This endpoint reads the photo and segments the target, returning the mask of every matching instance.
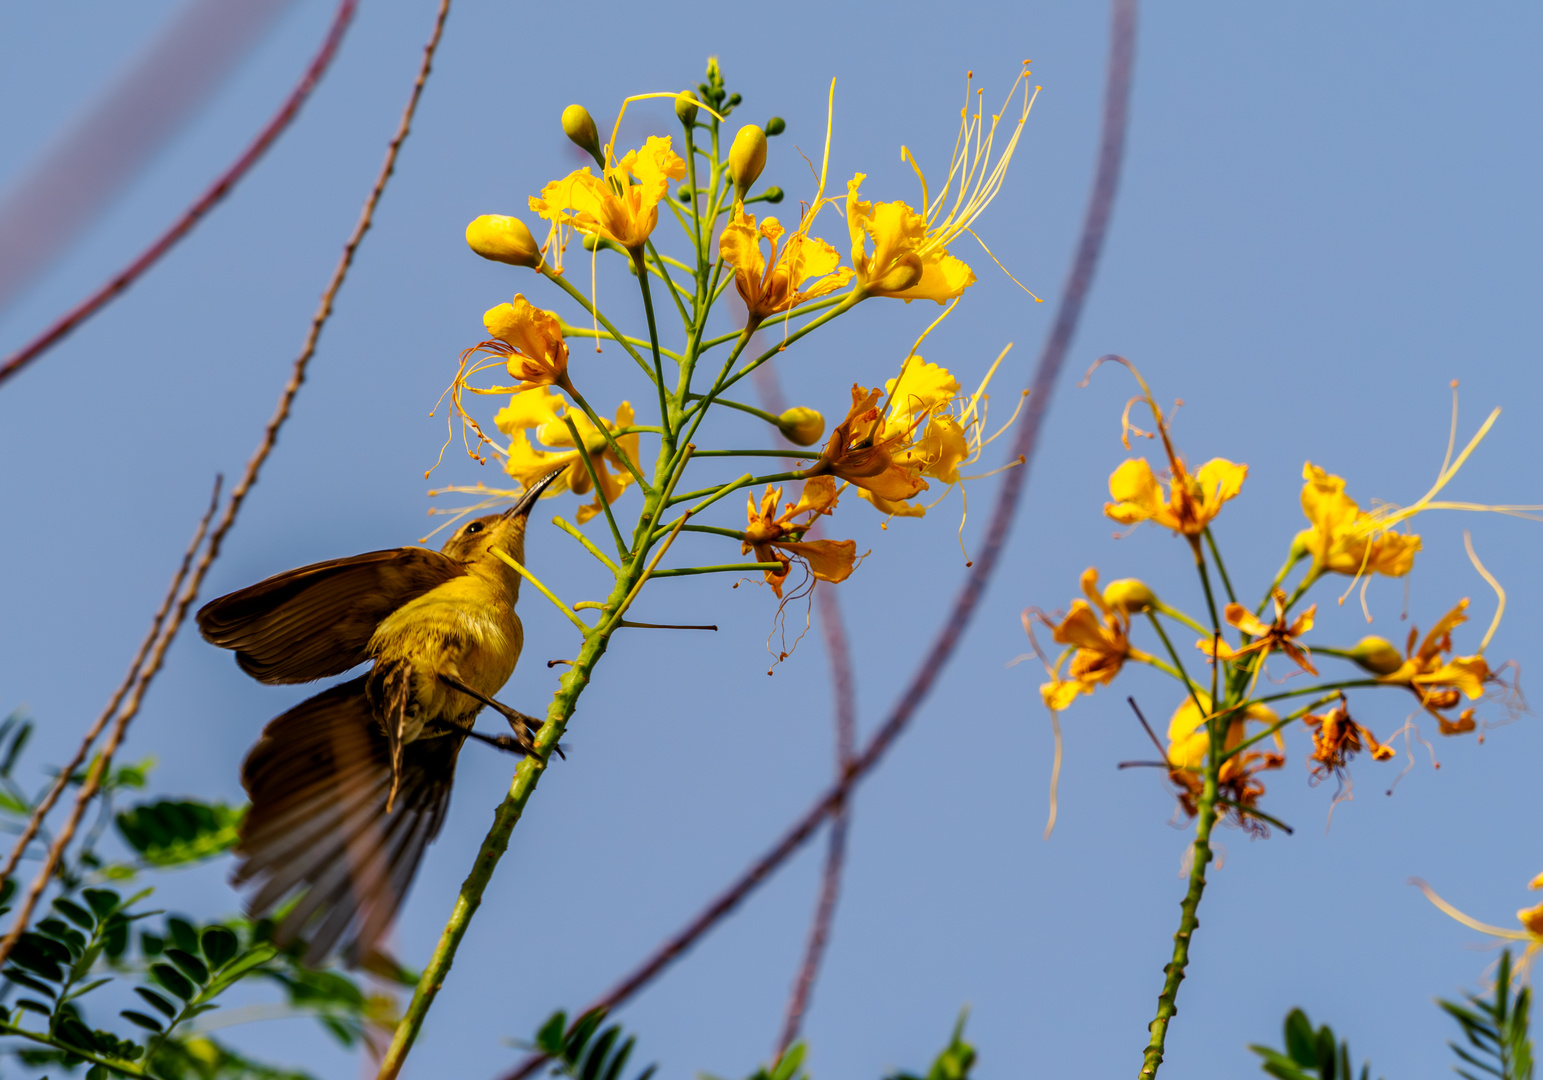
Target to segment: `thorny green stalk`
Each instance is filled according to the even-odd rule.
[[[725,263],[710,256],[711,226],[705,227],[700,200],[707,194],[706,223],[715,220],[721,208],[726,171],[718,155],[719,124],[707,125],[712,134],[711,179],[707,193],[697,188],[695,155],[699,152],[688,126],[687,144],[692,190],[690,217],[676,215],[696,254],[695,291],[689,311],[665,264],[690,272],[690,266],[661,257],[650,242],[628,253],[636,273],[648,323],[648,342],[623,336],[590,299],[548,266],[539,271],[574,299],[634,360],[656,389],[661,426],[635,429],[660,436],[660,446],[651,483],[617,442],[616,435],[565,377],[559,385],[603,436],[608,449],[637,482],[644,500],[629,548],[616,520],[594,463],[571,415],[562,416],[601,504],[618,551],[614,562],[567,520],[554,517],[554,524],[575,538],[612,573],[613,585],[604,604],[586,602],[570,608],[520,566],[514,567],[565,614],[582,636],[578,654],[561,678],[535,740],[535,752],[520,763],[411,1000],[380,1065],[379,1080],[396,1078],[446,977],[507,844],[613,634],[627,624],[622,617],[645,583],[656,578],[727,572],[752,574],[783,569],[780,562],[760,562],[658,569],[658,563],[678,535],[687,530],[743,539],[739,531],[687,524],[689,518],[730,493],[760,483],[803,478],[802,471],[758,477],[748,473],[706,489],[676,495],[676,488],[696,447],[690,442],[708,410],[727,387],[789,344],[854,306],[862,298],[854,292],[838,299],[773,350],[731,375],[756,326],[703,344],[707,317],[718,296]],[[648,276],[655,268],[670,290],[686,331],[687,345],[678,355],[661,348]],[[738,338],[707,394],[692,394],[692,374],[704,349]],[[661,356],[668,354],[680,364],[674,392],[665,383]],[[588,626],[574,612],[576,607],[602,609],[596,626]],[[669,525],[662,521],[670,506],[694,503]],[[724,403],[774,424],[777,418],[737,403]],[[704,456],[755,455],[758,451],[705,451]],[[651,365],[634,345],[651,350]],[[595,330],[582,335],[604,337]]]

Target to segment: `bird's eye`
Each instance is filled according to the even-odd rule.
[[[482,532],[485,527],[483,523],[479,521],[474,521],[467,526],[463,535],[471,535]]]

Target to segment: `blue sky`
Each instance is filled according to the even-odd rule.
[[[1130,380],[1110,367],[1077,388],[1088,361],[1114,351],[1138,363],[1161,399],[1183,398],[1173,432],[1193,462],[1224,455],[1251,467],[1216,531],[1241,592],[1259,594],[1302,521],[1297,499],[1304,459],[1348,477],[1352,497],[1410,503],[1429,487],[1445,451],[1452,379],[1460,379],[1464,436],[1497,404],[1506,411],[1449,493],[1479,503],[1539,503],[1540,88],[1530,74],[1540,15],[1530,8],[1309,2],[1286,6],[1148,5],[1141,22],[1128,162],[1101,271],[1054,403],[1007,558],[954,664],[888,763],[859,793],[835,938],[807,1026],[816,1078],[924,1067],[966,1001],[984,1078],[1134,1073],[1175,927],[1186,838],[1157,774],[1113,767],[1148,752],[1123,695],[1164,720],[1176,703],[1167,684],[1136,671],[1068,711],[1059,827],[1041,841],[1051,743],[1034,664],[1006,667],[1025,647],[1019,611],[1068,605],[1084,567],[1149,580],[1174,602],[1198,607],[1182,544],[1149,528],[1119,540],[1101,512]],[[883,198],[915,196],[902,143],[934,170],[946,162],[966,70],[996,98],[1028,56],[1043,87],[1003,192],[978,225],[993,253],[1048,302],[1061,286],[1092,171],[1107,26],[1100,4],[849,5],[797,3],[690,24],[691,8],[592,3],[582,13],[461,0],[411,138],[283,439],[209,583],[211,597],[300,563],[414,541],[426,531],[424,479],[444,429],[426,416],[488,308],[535,281],[467,253],[460,232],[475,214],[511,211],[574,162],[557,117],[575,99],[607,123],[623,95],[696,83],[707,54],[718,54],[746,121],[785,116],[766,176],[800,194],[822,132],[827,81],[838,78],[832,172]],[[57,761],[118,680],[218,472],[240,472],[395,123],[432,16],[431,5],[366,5],[337,63],[298,123],[226,205],[134,291],[1,391],[0,710],[24,702],[43,727],[33,760]],[[646,598],[652,621],[718,622],[719,635],[617,639],[571,727],[576,752],[548,776],[513,841],[420,1044],[413,1075],[493,1076],[552,1008],[582,1006],[674,929],[769,842],[830,776],[827,670],[814,635],[768,680],[769,594],[715,578],[663,583]],[[1543,736],[1532,716],[1474,739],[1443,740],[1387,798],[1393,767],[1358,762],[1356,796],[1325,829],[1332,789],[1308,786],[1300,731],[1264,805],[1298,831],[1261,842],[1224,832],[1163,1076],[1251,1074],[1246,1043],[1274,1039],[1289,1007],[1329,1021],[1387,1076],[1444,1075],[1446,1025],[1429,1001],[1475,983],[1492,957],[1404,883],[1419,874],[1473,916],[1507,926],[1543,861],[1536,825]],[[666,1075],[745,1075],[772,1047],[812,906],[821,854],[814,846],[623,1014]],[[84,238],[0,320],[0,347],[9,352],[143,246],[248,140],[302,68],[330,17],[330,3],[299,0],[248,62]],[[0,12],[0,185],[12,178],[147,42],[176,5],[59,3]],[[861,724],[871,731],[913,668],[963,574],[954,500],[925,520],[890,527],[856,504],[842,522],[872,555],[841,589],[855,648]],[[253,685],[223,652],[183,635],[127,749],[157,758],[160,791],[235,799],[240,759],[264,722],[308,690]],[[1410,622],[1424,628],[1462,596],[1473,597],[1476,642],[1495,600],[1462,553],[1464,527],[1511,600],[1488,655],[1520,662],[1524,688],[1543,649],[1541,524],[1491,516],[1430,515],[1408,596]],[[786,359],[789,398],[837,414],[849,384],[886,379],[935,309],[868,304]],[[972,378],[1011,340],[997,405],[1026,380],[1054,306],[1033,303],[983,257],[962,251],[981,279],[923,353]],[[509,761],[467,748],[446,833],[431,851],[396,935],[404,960],[423,962],[508,777]],[[526,598],[527,654],[505,697],[533,711],[554,683],[543,662],[574,648],[560,614]],[[245,1044],[340,1079],[359,1069],[307,1027],[277,1021],[241,1030]],[[550,527],[533,533],[527,558],[564,596],[587,596],[597,581],[578,547]],[[236,907],[222,867],[164,881],[163,902],[198,912]],[[641,398],[616,353],[574,352],[597,399]],[[1349,642],[1366,630],[1356,605],[1321,593],[1317,641]],[[1390,694],[1353,699],[1357,716],[1381,736],[1403,724],[1408,703]],[[1379,580],[1369,592],[1377,632],[1401,641],[1401,585]],[[674,130],[664,103],[637,109],[633,138]],[[436,483],[485,478],[465,458],[447,458]],[[995,491],[988,480],[970,489],[977,512]],[[725,421],[719,439],[757,436]]]

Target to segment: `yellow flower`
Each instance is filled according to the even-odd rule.
[[[1171,717],[1167,735],[1169,741],[1168,756],[1170,765],[1180,770],[1198,770],[1202,768],[1209,750],[1209,735],[1205,727],[1205,720],[1196,705],[1196,697],[1209,714],[1212,707],[1210,695],[1198,690],[1194,696],[1186,698]],[[1244,739],[1246,723],[1254,722],[1268,726],[1278,721],[1278,715],[1266,705],[1254,703],[1241,712],[1233,712],[1224,742],[1224,751],[1233,749]],[[1238,757],[1233,757],[1223,766],[1222,779],[1226,780],[1240,769]]]
[[[1171,718],[1168,732],[1169,746],[1167,753],[1170,781],[1175,785],[1181,806],[1191,818],[1198,812],[1198,802],[1205,784],[1201,774],[1210,746],[1205,719],[1193,698],[1187,698]],[[1218,777],[1220,793],[1230,804],[1226,809],[1227,820],[1255,835],[1266,835],[1269,831],[1263,821],[1250,813],[1266,790],[1257,774],[1284,766],[1284,754],[1249,750],[1228,758],[1221,768]],[[1248,721],[1269,725],[1278,722],[1278,716],[1265,705],[1254,703],[1240,714],[1234,711],[1224,739],[1224,751],[1236,748],[1243,741]],[[1211,697],[1198,690],[1195,695],[1208,714],[1212,707]],[[1277,731],[1275,738],[1278,747],[1284,745]]]
[[[783,539],[791,535],[803,535],[818,517],[832,513],[837,501],[835,482],[829,475],[806,480],[799,502],[787,504],[782,513],[777,512],[783,488],[768,485],[758,507],[753,492],[747,499],[747,526],[743,534],[742,553],[754,552],[758,562],[781,562],[781,570],[764,570],[764,577],[779,598],[794,557],[803,560],[815,579],[837,583],[846,580],[853,571],[856,559],[855,541],[814,540],[810,541]],[[807,519],[802,524],[794,524],[794,519],[807,514]]]
[[[1121,464],[1110,477],[1109,488],[1113,502],[1106,504],[1105,514],[1127,526],[1149,520],[1190,538],[1198,537],[1218,514],[1223,503],[1238,495],[1247,473],[1247,467],[1218,457],[1208,461],[1192,476],[1180,458],[1171,458],[1171,477],[1166,497],[1146,458],[1130,459]]]
[[[1006,351],[992,365],[975,394],[967,398],[961,395],[959,383],[946,368],[925,361],[914,353],[907,358],[897,378],[886,381],[887,407],[872,439],[889,447],[893,462],[921,480],[920,490],[927,490],[926,478],[939,480],[949,489],[963,481],[960,469],[976,462],[989,439],[984,434],[986,390]],[[886,514],[905,517],[924,517],[927,508],[868,489],[860,489],[858,495]]]
[[[562,233],[565,228],[607,239],[632,252],[642,248],[658,221],[658,203],[667,195],[670,180],[682,180],[686,174],[685,162],[672,151],[670,137],[649,136],[641,150],[633,150],[604,170],[603,177],[595,177],[588,166],[544,186],[540,197],[530,197],[530,209],[551,223],[562,247]]]
[[[1098,590],[1098,571],[1090,566],[1081,577],[1081,587],[1088,600],[1074,600],[1065,616],[1058,624],[1041,614],[1039,618],[1052,632],[1053,640],[1074,650],[1065,681],[1058,676],[1059,660],[1052,670],[1052,681],[1040,687],[1042,697],[1050,708],[1061,712],[1079,694],[1092,694],[1098,685],[1110,683],[1118,674],[1127,660],[1148,661],[1151,657],[1129,644],[1129,613],[1127,609],[1110,604]]]
[[[1385,515],[1362,512],[1356,502],[1344,494],[1345,481],[1308,462],[1304,465],[1301,504],[1311,526],[1297,535],[1295,546],[1313,558],[1313,577],[1330,572],[1357,576],[1376,573],[1392,577],[1404,576],[1411,570],[1415,554],[1421,549],[1420,537],[1389,532]]]
[[[1235,650],[1220,638],[1201,638],[1196,647],[1213,659],[1234,660],[1256,652],[1261,654],[1261,661],[1272,651],[1283,651],[1304,670],[1315,675],[1317,671],[1311,662],[1308,651],[1296,640],[1313,627],[1316,605],[1311,606],[1290,623],[1286,622],[1284,592],[1276,588],[1272,594],[1276,618],[1272,624],[1266,624],[1240,604],[1230,602],[1224,611],[1227,623],[1255,640]]]
[[[1452,651],[1451,631],[1468,620],[1466,612],[1469,602],[1466,597],[1438,621],[1415,649],[1417,630],[1411,629],[1407,646],[1407,660],[1393,671],[1378,678],[1378,682],[1408,687],[1415,695],[1424,709],[1439,720],[1442,734],[1459,734],[1474,730],[1473,709],[1465,710],[1455,721],[1441,714],[1455,707],[1464,695],[1472,701],[1483,696],[1485,685],[1495,679],[1482,654],[1447,658]]]
[[[881,392],[854,384],[852,388],[852,404],[846,417],[833,431],[818,461],[810,470],[811,475],[834,475],[884,500],[897,501],[908,499],[928,487],[916,468],[896,460],[894,454],[909,445],[910,430],[887,432],[884,428],[882,411],[876,406]]]
[[[785,245],[778,246],[785,231],[776,217],[767,217],[757,229],[755,216],[742,211],[724,229],[719,243],[720,257],[735,269],[735,285],[749,312],[751,326],[758,324],[768,316],[789,310],[803,303],[834,292],[851,280],[853,270],[839,266],[839,255],[828,242],[805,235],[803,225],[789,236]],[[760,244],[763,239],[770,244],[769,257],[763,257]]]
[[[563,398],[544,387],[512,395],[508,405],[497,414],[494,424],[511,439],[504,455],[504,470],[527,487],[556,468],[565,467],[562,475],[545,490],[543,499],[568,490],[583,496],[593,487],[589,469],[593,470],[601,488],[593,503],[580,506],[576,515],[581,525],[603,510],[601,499],[613,504],[634,478],[609,446],[605,438],[582,411],[569,409]],[[635,417],[630,403],[622,402],[612,422],[601,421],[613,431],[631,426]],[[637,462],[639,439],[635,433],[617,436],[615,442],[632,461]],[[580,437],[581,448],[577,446],[564,419],[571,420]],[[533,429],[541,445],[560,449],[551,450],[535,447],[526,432]]]
[[[511,303],[500,304],[484,313],[484,325],[493,340],[475,347],[471,352],[481,352],[504,357],[509,376],[520,381],[519,387],[480,391],[484,393],[520,392],[538,387],[562,383],[566,374],[569,352],[563,337],[561,320],[554,312],[538,309],[517,293]]]
[[[924,176],[909,149],[902,147],[902,156],[914,169],[922,186],[920,210],[900,201],[872,203],[859,199],[859,190],[865,175],[858,172],[848,184],[847,221],[859,293],[863,295],[944,302],[959,295],[976,280],[968,265],[947,253],[948,245],[968,231],[999,191],[1033,100],[1023,71],[1006,99],[1010,105],[1020,83],[1024,83],[1023,106],[1005,147],[995,163],[990,161],[999,115],[992,115],[989,129],[985,126],[978,91],[973,115],[967,106],[961,113],[961,126],[944,188],[933,197]]]

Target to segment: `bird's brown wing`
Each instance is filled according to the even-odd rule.
[[[365,649],[378,624],[396,609],[446,581],[466,573],[463,564],[437,552],[416,548],[401,548],[363,554],[291,570],[210,602],[196,616],[203,636],[213,644],[236,651],[241,669],[264,683],[305,682],[342,673],[367,659]]]
[[[236,851],[241,860],[233,882],[256,886],[248,907],[254,919],[294,900],[282,917],[274,939],[282,946],[301,938],[308,943],[306,963],[318,964],[346,937],[345,955],[354,961],[367,955],[389,928],[415,874],[425,847],[437,835],[447,812],[456,759],[465,736],[453,734],[417,740],[404,747],[401,778],[392,813],[385,810],[392,779],[390,749],[365,696],[363,676],[316,695],[271,722],[243,765],[243,783],[252,801]]]

